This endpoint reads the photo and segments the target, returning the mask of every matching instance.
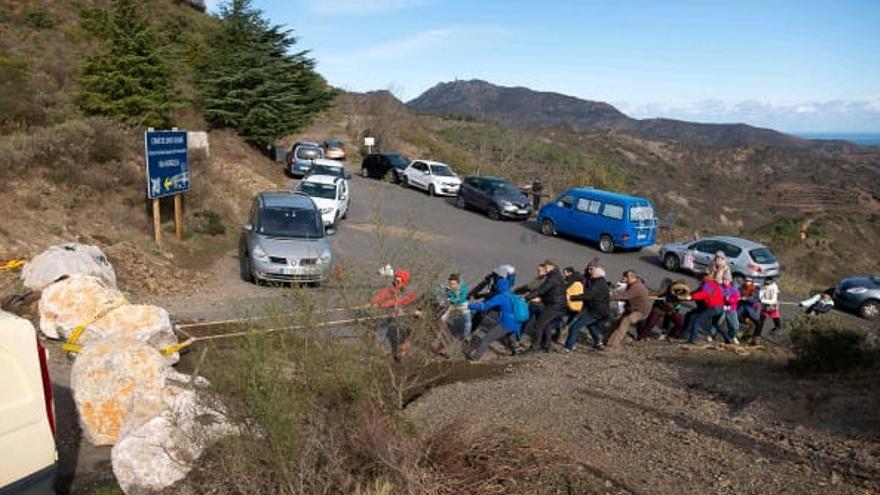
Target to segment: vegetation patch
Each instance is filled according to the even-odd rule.
[[[877,362],[876,336],[869,340],[870,331],[854,327],[834,315],[820,317],[800,316],[787,320],[794,356],[789,365],[794,369],[803,372],[838,372],[860,367],[871,366]]]

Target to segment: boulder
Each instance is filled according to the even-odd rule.
[[[50,247],[46,250],[32,259],[23,267],[21,275],[23,285],[31,290],[40,291],[62,278],[67,276],[78,275],[91,275],[104,281],[108,287],[116,289],[116,275],[112,266],[102,251],[96,246],[74,243],[68,243]]]
[[[183,479],[191,469],[194,462],[202,453],[205,447],[222,436],[238,433],[238,429],[230,424],[223,413],[202,403],[195,391],[169,385],[164,394],[166,409],[155,417],[141,424],[127,423],[120,438],[111,451],[112,468],[118,483],[126,495],[135,495],[160,491]]]
[[[72,275],[47,287],[41,295],[39,303],[40,329],[43,334],[52,339],[67,338],[77,325],[86,324],[96,316],[125,301],[122,293],[115,289],[100,278],[89,275]]]
[[[168,312],[160,307],[149,305],[124,305],[108,312],[105,316],[88,326],[78,341],[84,345],[99,340],[112,337],[126,337],[135,339],[146,343],[158,350],[174,344],[178,343]],[[179,359],[179,355],[175,353],[165,357],[171,364],[175,364]]]
[[[123,424],[144,422],[160,413],[164,408],[162,392],[166,384],[166,378],[170,368],[163,356],[152,346],[133,338],[109,338],[87,345],[74,362],[71,372],[71,386],[82,429],[87,439],[94,445],[111,445],[117,442]]]

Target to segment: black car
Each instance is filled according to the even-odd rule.
[[[837,307],[844,310],[857,312],[861,317],[872,320],[880,319],[880,275],[874,276],[861,276],[842,279],[834,289],[833,294],[834,301]]]
[[[472,207],[485,213],[490,219],[497,220],[504,218],[527,219],[533,212],[532,204],[524,194],[512,184],[505,179],[494,177],[470,176],[463,180],[456,203],[459,208]]]
[[[396,153],[373,153],[366,156],[362,162],[361,177],[365,177],[380,179],[384,179],[390,170],[393,174],[393,179],[396,184],[401,181],[403,172],[411,161],[403,155]]]

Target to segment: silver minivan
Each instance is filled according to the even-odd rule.
[[[720,251],[724,253],[735,279],[740,284],[745,277],[750,277],[756,280],[761,280],[772,277],[777,278],[780,273],[780,265],[772,251],[765,246],[750,240],[731,236],[716,236],[683,243],[672,243],[662,246],[658,255],[661,262],[666,269],[672,271],[681,270],[686,252],[691,251],[694,265],[692,271],[696,273],[704,273],[714,261],[716,253]]]
[[[333,229],[325,229],[320,211],[312,199],[304,195],[287,191],[277,191],[259,193],[254,200],[247,222],[244,226],[239,245],[239,259],[241,279],[250,282],[302,282],[317,283],[326,280],[330,272],[332,261],[332,251],[325,234],[333,234]]]

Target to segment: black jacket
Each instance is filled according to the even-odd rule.
[[[602,320],[610,318],[610,291],[604,277],[592,278],[589,285],[583,294],[579,295],[571,296],[571,301],[580,301],[584,302],[584,306],[583,311],[585,311],[598,320]]]
[[[546,275],[544,282],[535,290],[529,293],[526,297],[527,300],[537,297],[541,298],[542,304],[547,308],[564,308],[567,306],[566,297],[566,291],[567,285],[559,270],[555,269]]]
[[[491,272],[480,282],[473,287],[467,294],[468,299],[492,297],[495,291],[495,285],[499,277],[495,272]],[[484,289],[489,291],[487,293],[483,293]]]

